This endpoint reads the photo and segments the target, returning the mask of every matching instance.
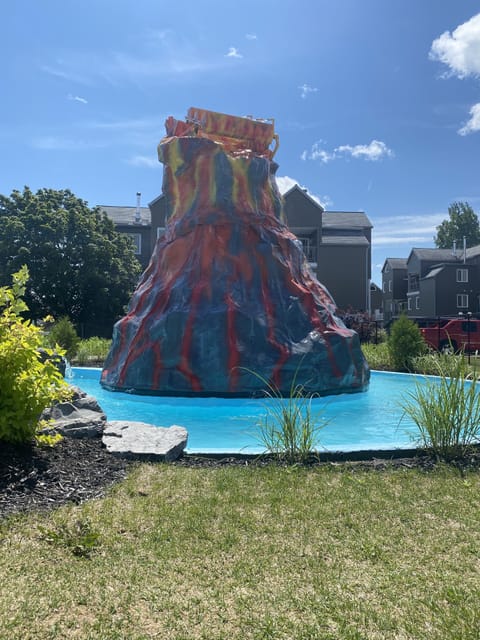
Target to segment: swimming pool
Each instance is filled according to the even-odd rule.
[[[244,399],[163,397],[138,395],[107,391],[99,385],[101,369],[73,367],[69,382],[78,386],[86,392],[96,397],[108,420],[132,420],[150,423],[160,426],[180,425],[185,427],[189,434],[186,452],[193,453],[260,453],[263,449],[256,433],[259,417],[266,414],[265,399]],[[411,420],[402,417],[401,401],[414,387],[416,376],[405,374],[372,371],[369,388],[365,392],[324,397],[312,401],[313,415],[318,414],[328,424],[320,431],[318,449],[329,451],[347,451],[404,448],[412,447],[412,439],[418,432]]]

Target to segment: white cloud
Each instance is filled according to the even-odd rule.
[[[68,94],[67,99],[70,100],[79,102],[84,104],[88,104],[88,102],[85,98],[78,96],[70,94]]]
[[[364,158],[368,160],[376,161],[383,157],[389,157],[393,156],[393,152],[387,146],[383,141],[373,140],[367,145],[357,145],[353,146],[349,145],[344,145],[335,149],[335,153],[344,153],[355,158]]]
[[[257,40],[257,35],[254,33],[247,33],[245,37],[249,40]]]
[[[447,31],[433,41],[429,54],[430,59],[441,62],[450,68],[447,75],[454,75],[460,78],[470,76],[475,76],[480,77],[480,12],[466,22],[460,25],[451,33]]]
[[[242,54],[241,55],[236,47],[230,47],[228,52],[229,53],[225,54],[225,57],[237,58],[241,58],[243,57]]]
[[[301,97],[302,99],[306,99],[308,95],[308,94],[317,92],[319,90],[315,87],[313,87],[305,83],[297,88],[300,89],[301,93]]]
[[[372,233],[372,245],[376,246],[399,245],[407,245],[408,251],[414,246],[432,246],[433,239],[437,232],[436,228],[446,217],[446,213],[437,213],[439,214],[415,215],[403,215],[380,218],[377,220],[372,220],[374,227]]]
[[[136,155],[128,160],[128,164],[137,167],[152,168],[156,169],[160,167],[159,160],[156,158],[149,156]]]
[[[469,121],[465,125],[465,126],[458,130],[458,133],[463,136],[479,131],[480,131],[480,102],[471,107],[470,112],[471,117]]]
[[[41,137],[34,138],[31,143],[33,147],[43,150],[56,150],[79,151],[87,149],[102,148],[106,146],[105,143],[97,140],[95,141],[77,140],[65,137],[57,136],[39,136]]]
[[[309,196],[324,208],[332,207],[333,203],[328,196],[318,196],[310,191],[305,187],[301,185],[298,181],[288,176],[277,176],[276,180],[279,190],[282,195],[291,189],[293,186],[298,185],[299,187],[307,192]]]
[[[66,80],[70,82],[75,82],[81,84],[89,85],[90,81],[87,75],[81,71],[75,70],[68,63],[65,68],[63,60],[57,60],[55,63],[56,66],[48,65],[41,65],[40,68],[43,72],[58,78]]]
[[[319,160],[324,163],[347,156],[350,156],[357,159],[365,159],[371,161],[377,161],[386,157],[393,157],[394,153],[383,141],[373,140],[369,144],[363,145],[342,145],[336,148],[332,151],[327,151],[321,147],[322,141],[316,142],[313,144],[310,151],[304,150],[300,156],[302,160]]]
[[[137,85],[144,80],[150,79],[155,81],[166,76],[175,75],[183,75],[213,71],[228,63],[218,55],[206,56],[200,44],[171,29],[156,31],[152,30],[135,35],[135,47],[132,52],[128,49],[106,50],[102,49],[94,50],[70,50],[62,52],[54,59],[40,65],[42,71],[59,78],[85,85],[103,84],[107,83],[116,86],[132,83]]]

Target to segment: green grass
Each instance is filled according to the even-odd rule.
[[[141,465],[105,499],[61,509],[48,516],[30,515],[8,520],[0,528],[0,638],[11,640],[78,638],[91,640],[198,639],[273,639],[457,640],[478,639],[480,627],[480,473],[461,474],[446,466],[429,473],[413,470],[365,471],[350,467],[243,467],[187,468],[164,465]],[[74,553],[79,544],[89,553]]]

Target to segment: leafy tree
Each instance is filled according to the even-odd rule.
[[[437,247],[446,249],[452,247],[455,240],[459,249],[463,245],[463,238],[465,235],[467,247],[475,246],[480,244],[480,225],[478,217],[467,202],[455,202],[449,206],[448,212],[449,219],[445,219],[437,228],[437,234],[434,240]]]
[[[407,317],[403,313],[392,325],[387,344],[391,359],[395,369],[402,371],[408,371],[412,369],[412,359],[425,353],[427,348],[417,324]]]
[[[68,190],[39,189],[35,194],[27,187],[21,192],[14,190],[10,197],[0,195],[0,286],[10,282],[11,275],[26,264],[30,274],[25,297],[32,318],[38,319],[50,314],[56,317],[68,316],[75,324],[84,323],[108,327],[123,313],[141,269],[135,257],[131,241],[115,230],[113,223],[98,207],[92,209]]]

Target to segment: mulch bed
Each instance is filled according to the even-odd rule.
[[[91,499],[102,497],[111,485],[125,478],[129,469],[135,462],[110,455],[103,446],[100,438],[82,439],[66,438],[54,447],[16,446],[0,442],[0,519],[14,514],[33,510],[43,511],[55,508],[69,502],[78,503]],[[393,451],[389,452],[346,454],[324,454],[319,458],[312,458],[309,465],[329,464],[352,470],[364,470],[381,471],[395,467],[420,468],[428,472],[436,466],[431,457],[419,455],[414,451]],[[229,465],[256,466],[281,463],[266,456],[203,456],[185,455],[171,465],[195,467],[215,467]],[[461,473],[465,468],[480,467],[480,453],[457,465]]]
[[[16,446],[0,442],[0,518],[23,511],[52,509],[68,502],[80,503],[88,499],[101,497],[110,485],[124,478],[131,462],[117,458],[108,453],[103,447],[99,438],[85,439],[64,439],[54,447]]]

